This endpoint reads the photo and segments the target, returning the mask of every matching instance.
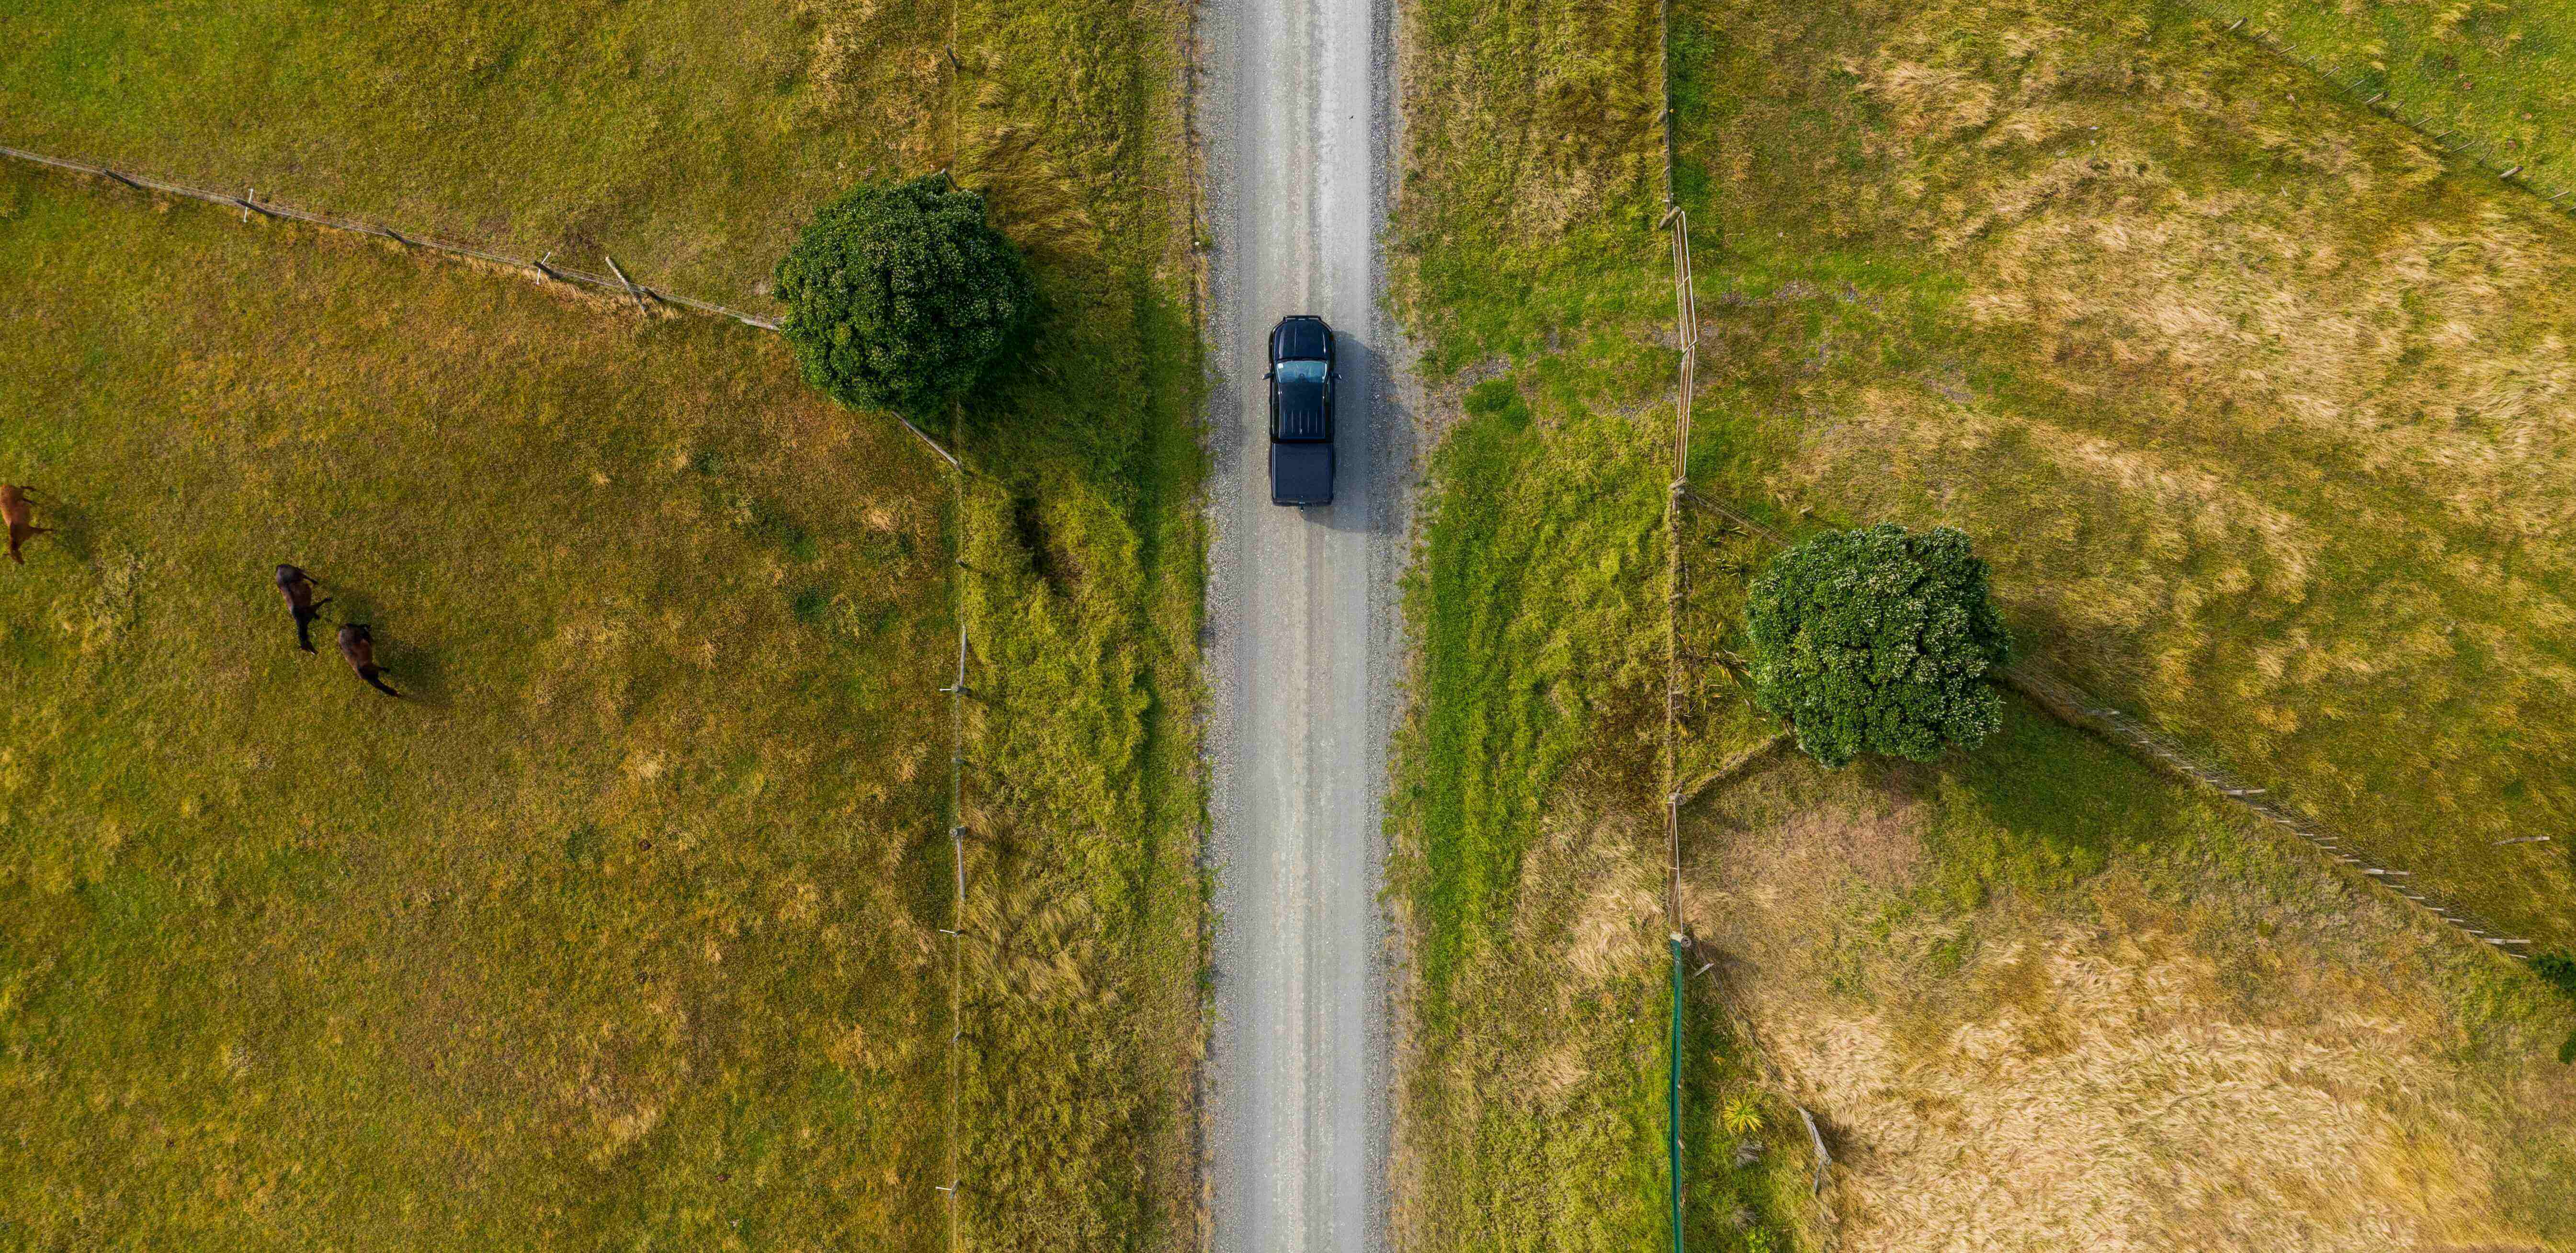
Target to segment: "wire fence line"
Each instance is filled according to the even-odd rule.
[[[2557,211],[2576,214],[2576,189],[2539,183],[2527,177],[2527,162],[2497,153],[2490,143],[2463,134],[2458,126],[2443,126],[2437,120],[2414,114],[2393,102],[2388,88],[2374,84],[2367,73],[2347,73],[2286,43],[2275,33],[2252,24],[2248,15],[2232,14],[2198,0],[2186,1],[2213,23],[2232,16],[2220,33],[2235,35],[2329,83],[2349,95],[2352,102],[2402,124],[2450,154],[2465,157],[2507,185],[2531,195]]]
[[[1679,354],[1662,525],[1667,556],[1664,709],[1659,771],[1666,849],[1664,904],[1671,969],[1671,1014],[1668,1033],[1667,1124],[1671,1249],[1685,1253],[1682,1111],[1684,983],[1695,962],[1697,974],[1709,974],[1717,961],[1703,958],[1701,942],[1687,930],[1682,902],[1681,807],[1716,781],[1733,775],[1787,741],[1781,735],[1686,784],[1680,779],[1678,749],[1690,660],[1680,644],[1680,619],[1690,584],[1681,526],[1688,489],[1699,330],[1688,211],[1675,198],[1676,140],[1670,90],[1670,0],[1659,0],[1658,15],[1664,213],[1657,227],[1670,231],[1675,307],[1675,344]],[[1790,1090],[1787,1071],[1765,1049],[1751,1022],[1730,1003],[1720,981],[1717,1000],[1734,1036],[1753,1051],[1768,1083],[1784,1093]],[[1820,1197],[1832,1161],[1809,1108],[1792,1101],[1809,1134],[1815,1156],[1812,1193]],[[1825,1229],[1830,1248],[1834,1233],[1829,1223]]]
[[[1667,485],[1663,519],[1667,553],[1666,676],[1660,774],[1667,840],[1666,909],[1669,931],[1681,932],[1678,746],[1686,664],[1680,647],[1678,618],[1687,592],[1687,570],[1682,551],[1680,523],[1687,481],[1698,333],[1687,212],[1675,204],[1667,209],[1663,224],[1671,229],[1679,366],[1670,451],[1671,477]]]
[[[2001,671],[2003,681],[2066,721],[2123,744],[2168,771],[2217,791],[2263,820],[2304,840],[2343,868],[2363,876],[2486,945],[2513,957],[2521,957],[2531,941],[2508,933],[2430,885],[2417,883],[2411,872],[2392,868],[2363,844],[2267,798],[2267,789],[2253,786],[2220,767],[2194,760],[2169,738],[2084,692],[2044,659],[2019,660]]]
[[[652,303],[662,303],[707,315],[725,318],[771,333],[784,333],[783,322],[634,282],[612,256],[602,255],[612,274],[602,275],[551,263],[551,253],[532,260],[400,231],[388,226],[321,214],[257,197],[252,187],[239,196],[117,170],[107,166],[52,156],[0,145],[0,155],[34,164],[110,180],[136,190],[188,198],[277,219],[302,222],[334,230],[389,239],[412,249],[467,258],[495,265],[527,271],[546,279],[625,295],[634,301],[639,313],[649,314]],[[956,472],[963,469],[954,455],[904,415],[888,413],[917,440]]]
[[[960,459],[933,445],[949,462],[952,487],[952,604],[958,627],[955,669],[951,685],[940,690],[949,696],[952,738],[947,812],[953,871],[952,918],[946,932],[950,939],[950,1027],[947,1074],[946,1183],[938,1188],[944,1197],[948,1253],[956,1253],[960,1246],[959,1194],[962,1182],[960,1132],[961,1120],[963,993],[965,978],[966,873],[964,856],[966,828],[962,803],[969,638],[964,581],[973,571],[964,557],[966,516],[965,473]],[[963,422],[952,422],[952,431],[962,433]]]
[[[889,414],[947,467],[952,487],[952,605],[957,624],[957,651],[953,681],[937,690],[950,698],[951,754],[946,816],[954,870],[951,925],[941,931],[951,938],[947,1096],[946,1182],[936,1189],[945,1196],[948,1249],[959,1249],[960,1117],[963,1060],[962,1021],[966,873],[962,781],[965,753],[967,674],[970,645],[963,580],[971,571],[963,552],[966,515],[965,470],[960,457],[901,414]],[[635,283],[612,256],[602,255],[612,274],[599,275],[551,263],[551,255],[531,260],[399,231],[386,226],[333,217],[258,198],[250,187],[238,196],[1,145],[0,155],[41,166],[107,179],[136,190],[192,199],[277,219],[304,222],[328,229],[387,238],[408,247],[528,271],[545,279],[621,294],[633,301],[638,313],[650,317],[652,303],[658,302],[735,321],[771,333],[783,333],[782,322]],[[965,424],[957,420],[951,431],[962,431]]]
[[[634,283],[616,262],[602,254],[613,273],[604,275],[552,264],[549,257],[527,259],[397,230],[382,224],[330,216],[258,197],[248,185],[240,195],[189,186],[92,163],[0,146],[0,154],[23,161],[107,179],[134,189],[198,200],[276,219],[299,221],[329,229],[389,239],[411,248],[453,255],[531,272],[552,280],[633,298],[639,311],[647,311],[649,302],[661,302],[775,332],[783,329],[780,322],[710,302]]]
[[[1672,229],[1677,346],[1680,353],[1676,386],[1672,448],[1673,468],[1661,518],[1667,555],[1664,710],[1659,759],[1659,778],[1667,850],[1664,901],[1670,981],[1667,1045],[1667,1152],[1670,1246],[1674,1253],[1685,1251],[1682,1098],[1686,950],[1691,943],[1682,918],[1678,767],[1678,730],[1683,687],[1679,627],[1685,575],[1680,540],[1680,488],[1687,478],[1688,430],[1695,371],[1696,315],[1690,292],[1687,216],[1674,197],[1674,116],[1670,87],[1670,0],[1658,0],[1658,85],[1664,215],[1658,226]]]
[[[2489,949],[2516,959],[2525,957],[2531,942],[2503,928],[2369,849],[2366,844],[2270,798],[2266,788],[2254,786],[2223,767],[2197,759],[2173,739],[2086,691],[2044,658],[2024,658],[1999,669],[1996,677],[2060,720],[2111,741],[2172,775],[2205,786],[2274,827],[2289,833],[2328,858],[2331,863],[2433,917]],[[1734,527],[1775,544],[1786,544],[1789,537],[1723,504],[1694,493],[1684,493],[1690,504],[1716,515]]]

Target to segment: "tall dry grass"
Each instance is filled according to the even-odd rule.
[[[2233,814],[2018,710],[1993,755],[1932,768],[1858,768],[1833,775],[1788,756],[1691,812],[1688,896],[1693,924],[1723,958],[1719,975],[1829,1134],[1840,1166],[1832,1197],[1844,1249],[2556,1247],[2576,1238],[2576,1078],[2551,1053],[2566,1010],[2449,934],[2277,847]],[[2062,850],[2063,862],[1994,860],[2014,850]]]

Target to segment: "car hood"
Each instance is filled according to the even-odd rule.
[[[1273,360],[1321,360],[1327,356],[1327,332],[1323,322],[1310,320],[1288,320],[1279,325]]]

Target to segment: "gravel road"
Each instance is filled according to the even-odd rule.
[[[1390,1085],[1386,921],[1380,906],[1384,769],[1403,648],[1395,583],[1405,557],[1413,443],[1402,346],[1379,310],[1378,242],[1394,145],[1389,74],[1390,0],[1217,0],[1202,14],[1201,118],[1214,242],[1211,325],[1218,376],[1209,417],[1213,453],[1209,673],[1217,923],[1214,951],[1216,1016],[1206,1082],[1214,1248],[1229,1253],[1318,1253],[1384,1246]],[[1343,372],[1338,397],[1336,504],[1304,512],[1267,503],[1265,349],[1268,327],[1289,313],[1320,313],[1335,327]]]

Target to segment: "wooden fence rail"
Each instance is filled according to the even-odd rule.
[[[278,219],[300,221],[325,228],[386,238],[408,247],[460,256],[496,265],[532,271],[548,279],[634,297],[641,311],[647,298],[775,332],[781,330],[781,323],[710,302],[633,283],[612,258],[605,258],[614,275],[601,275],[551,263],[550,256],[531,260],[400,231],[381,224],[335,217],[260,198],[251,187],[239,195],[194,187],[121,171],[102,165],[0,146],[0,155],[35,164],[106,178],[134,189],[193,199]]]

